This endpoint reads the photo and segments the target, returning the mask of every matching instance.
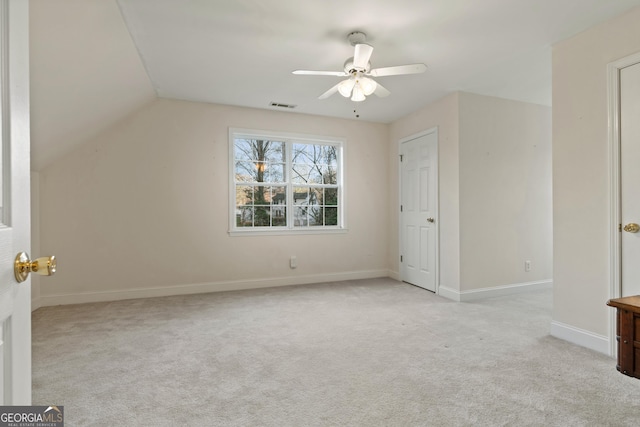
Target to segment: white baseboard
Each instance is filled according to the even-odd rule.
[[[438,290],[437,294],[443,297],[454,301],[459,302],[462,300],[460,299],[461,295],[459,291],[442,285],[438,286]]]
[[[389,270],[370,270],[366,271],[360,271],[303,276],[284,277],[267,279],[258,279],[192,284],[152,288],[138,288],[122,290],[90,292],[71,294],[41,295],[38,302],[39,307],[123,300],[130,299],[157,297],[241,290],[330,282],[388,277]]]
[[[507,285],[469,290],[465,291],[460,291],[440,285],[438,289],[438,294],[443,297],[459,302],[466,302],[489,298],[516,294],[549,288],[552,284],[552,280],[542,280],[544,281],[529,282]]]
[[[35,311],[36,310],[42,306],[41,303],[42,305],[40,298],[33,298],[31,301],[31,312]]]
[[[398,271],[390,270],[388,272],[388,277],[397,281],[401,281],[401,277],[399,272]]]
[[[550,334],[555,337],[583,347],[611,356],[611,346],[608,337],[600,335],[569,325],[556,321],[551,321]]]

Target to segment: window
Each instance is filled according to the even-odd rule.
[[[230,232],[265,231],[286,232],[344,230],[343,211],[342,159],[343,141],[329,138],[230,129],[230,160],[232,166]]]

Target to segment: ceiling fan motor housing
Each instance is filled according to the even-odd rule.
[[[351,75],[357,72],[365,73],[365,74],[369,72],[371,68],[371,64],[369,61],[364,69],[360,69],[356,67],[354,67],[354,57],[351,57],[345,61],[344,65],[344,69],[345,73]]]

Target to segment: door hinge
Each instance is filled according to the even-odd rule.
[[[400,210],[402,213],[403,211],[403,205],[401,205]]]
[[[622,232],[622,224],[619,224],[619,232]]]
[[[403,160],[403,156],[401,153],[400,158],[401,163]]]
[[[401,254],[400,259],[401,264],[403,261],[403,257]]]

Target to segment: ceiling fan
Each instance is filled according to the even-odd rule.
[[[369,61],[373,51],[373,47],[365,43],[366,35],[361,32],[351,32],[347,38],[351,45],[355,47],[354,56],[346,60],[343,71],[320,71],[298,70],[292,72],[297,75],[313,75],[347,77],[347,79],[340,82],[321,95],[318,99],[325,99],[337,92],[355,102],[365,101],[367,95],[375,94],[379,97],[385,97],[391,94],[388,90],[371,78],[398,75],[422,73],[426,71],[426,65],[421,63],[372,69]]]

